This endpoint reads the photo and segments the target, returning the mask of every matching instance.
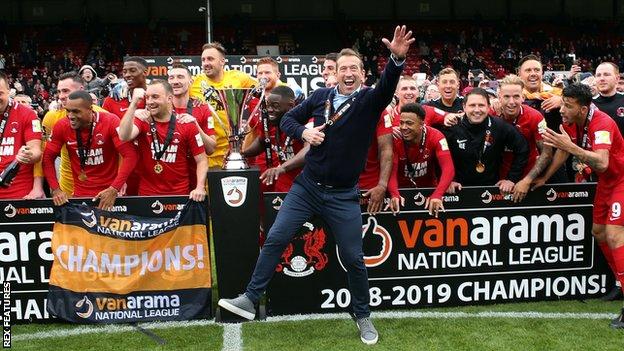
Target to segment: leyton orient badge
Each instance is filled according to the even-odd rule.
[[[221,179],[222,188],[223,194],[225,201],[229,206],[234,207],[239,207],[245,202],[247,190],[248,179],[243,177],[237,176],[229,176]]]

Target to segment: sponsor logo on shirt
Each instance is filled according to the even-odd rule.
[[[42,132],[42,130],[40,120],[36,119],[37,120],[32,120],[32,131],[36,133]]]
[[[610,133],[611,132],[602,130],[603,131],[596,131],[594,134],[595,139],[595,143],[596,145],[600,144],[611,145]]]
[[[385,116],[384,114],[384,126],[385,128],[389,128],[392,127],[392,116],[391,118],[390,114],[386,114]]]
[[[545,120],[544,119],[540,119],[542,120],[538,123],[538,133],[540,134],[544,134],[546,132],[547,124]]]
[[[441,148],[443,151],[447,151],[449,150],[447,140],[444,138],[439,141]]]

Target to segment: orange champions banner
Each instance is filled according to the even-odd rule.
[[[209,316],[211,297],[211,275],[209,251],[206,230],[206,213],[202,204],[190,200],[173,218],[147,218],[103,211],[83,205],[68,204],[58,209],[52,237],[52,250],[54,261],[51,273],[48,297],[48,309],[51,314],[69,321],[81,323],[106,323],[163,320],[182,320]]]

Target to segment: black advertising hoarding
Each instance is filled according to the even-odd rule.
[[[387,212],[372,216],[363,214],[363,237],[365,260],[369,275],[372,309],[387,309],[496,303],[508,301],[528,301],[598,297],[614,282],[612,275],[591,235],[591,219],[594,186],[570,184],[542,188],[530,193],[522,203],[514,204],[494,188],[465,188],[457,195],[445,196],[445,211],[437,220],[421,209],[431,190],[402,190],[407,205],[397,217]],[[284,254],[267,292],[267,310],[271,315],[335,311],[342,310],[351,303],[345,274],[332,236],[318,219],[304,225]],[[272,224],[284,194],[265,195],[266,223]]]
[[[278,62],[281,75],[280,79],[291,87],[299,87],[306,96],[317,88],[326,86],[321,75],[323,68],[324,55],[283,55],[272,57]],[[202,72],[200,56],[145,56],[148,63],[148,78],[152,79],[156,78],[167,79],[167,73],[169,68],[175,63],[183,64],[188,67],[193,76],[200,74]],[[227,55],[224,70],[236,69],[244,72],[251,76],[256,77],[256,61],[265,56],[257,56]]]
[[[53,258],[51,247],[52,228],[54,223],[54,207],[51,200],[15,200],[11,201],[0,201],[0,281],[6,281],[11,282],[12,293],[11,298],[11,320],[20,323],[46,320],[50,318],[46,308],[46,297],[48,290],[49,276]],[[130,197],[117,199],[113,211],[142,216],[161,217],[173,217],[188,200],[188,197],[174,196],[153,198],[147,197]],[[70,201],[79,203],[92,201],[89,199],[74,199]]]

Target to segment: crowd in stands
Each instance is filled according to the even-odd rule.
[[[461,74],[462,88],[469,85],[468,70],[481,69],[489,79],[500,79],[514,70],[518,59],[528,54],[535,54],[541,58],[545,71],[567,71],[573,61],[581,67],[581,72],[592,72],[599,62],[610,61],[624,68],[624,41],[621,35],[621,25],[616,23],[598,22],[563,24],[534,23],[530,27],[519,21],[501,25],[497,23],[452,22],[426,23],[413,26],[417,41],[414,49],[409,52],[405,74],[426,73],[429,80],[434,77],[445,67],[452,67]],[[83,65],[89,65],[96,79],[105,77],[110,73],[120,75],[123,57],[127,55],[180,55],[197,54],[205,38],[205,30],[202,24],[172,25],[153,21],[147,26],[117,26],[91,22],[81,26],[65,24],[51,27],[35,27],[25,30],[0,25],[5,31],[0,44],[0,68],[8,73],[12,88],[29,96],[41,116],[57,98],[55,83],[61,73],[80,70]],[[307,51],[308,43],[298,41],[298,35],[305,26],[300,23],[271,24],[261,23],[250,26],[248,20],[231,20],[240,25],[215,26],[215,39],[223,43],[229,54],[256,54],[256,44],[280,44],[280,54],[325,54]],[[391,24],[352,23],[345,26],[341,45],[347,47],[351,46],[362,53],[368,84],[374,84],[387,60],[381,40],[382,33],[387,33]],[[546,77],[551,83],[555,76]]]

